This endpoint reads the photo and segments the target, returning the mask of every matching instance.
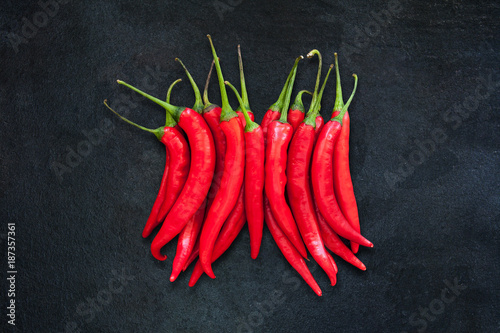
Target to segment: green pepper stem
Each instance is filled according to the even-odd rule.
[[[226,81],[224,83],[232,89],[239,102],[242,112],[243,112],[246,124],[245,127],[245,132],[250,132],[259,126],[258,124],[251,120],[249,116],[248,111],[244,104],[244,102],[242,98],[235,87],[230,83],[230,82]]]
[[[301,55],[300,57],[296,59],[294,65],[291,70],[283,87],[278,99],[274,104],[269,107],[270,110],[277,112],[281,112],[282,105],[286,95],[288,85],[293,74],[294,70],[297,66],[299,61],[304,58]]]
[[[198,87],[187,68],[179,58],[175,58],[175,61],[179,62],[183,68],[190,82],[195,95],[195,102],[192,108],[194,110],[200,114],[203,109],[203,104],[201,96]]]
[[[312,49],[307,55],[308,58],[312,58],[315,55],[317,55],[319,60],[318,69],[315,87],[309,111],[313,111],[312,110],[315,104],[317,98],[321,75],[322,67],[322,58],[321,53],[316,49]]]
[[[212,60],[212,61],[208,75],[206,81],[204,89],[203,97],[204,107],[206,108],[212,104],[212,103],[209,102],[208,95],[208,89],[214,65],[214,60]]]
[[[183,109],[184,111],[184,108],[171,105],[171,104],[163,101],[144,92],[134,87],[123,81],[119,80],[117,80],[118,83],[123,85],[129,88],[145,97],[150,100],[163,107],[173,116],[176,121],[179,121],[180,114]]]
[[[176,124],[175,120],[172,117],[168,111],[166,113],[166,117],[165,126],[172,127],[174,127]],[[172,92],[174,86],[178,83],[182,81],[182,79],[178,79],[172,83],[169,87],[167,92],[166,101],[168,103],[170,103],[171,92]]]
[[[222,102],[221,111],[221,116],[220,121],[226,121],[232,118],[238,116],[232,109],[229,103],[226,89],[219,60],[216,53],[212,40],[210,35],[206,35],[210,43],[213,56],[217,73],[219,84],[221,95]]]
[[[316,109],[315,113],[319,113],[322,98],[325,87],[331,71],[334,66],[335,65],[331,64],[328,71],[323,83],[323,84],[317,98],[315,109]]]
[[[169,87],[167,91],[166,100],[167,103],[170,103],[171,93],[173,89],[174,86],[178,83],[182,81],[182,79],[178,79],[172,83]]]
[[[355,78],[354,87],[350,97],[346,103],[343,107],[341,111],[337,116],[332,119],[332,121],[338,121],[342,126],[342,120],[355,94],[358,82],[358,78],[356,74],[353,74],[354,80]]]
[[[281,109],[281,115],[279,121],[283,123],[287,123],[287,118],[288,110],[290,103],[291,96],[297,71],[297,66],[296,66],[301,59],[303,59],[303,56],[300,56],[300,57],[296,59],[296,62],[293,69],[293,73],[288,83],[286,94]]]
[[[339,111],[343,108],[344,104],[342,95],[341,82],[340,78],[338,62],[338,58],[337,53],[334,53],[335,58],[336,78],[336,97],[333,112],[338,111]]]
[[[321,107],[321,102],[324,90],[326,86],[326,84],[330,74],[333,67],[333,63],[332,65],[330,65],[329,69],[326,75],[320,91],[319,91],[315,104],[311,106],[306,116],[305,122],[309,125],[313,126],[315,129],[315,120],[320,111]]]
[[[311,95],[313,94],[309,91],[305,90],[302,90],[298,92],[294,101],[294,102],[290,108],[292,110],[299,110],[302,112],[304,112],[304,106],[302,100],[302,95],[305,93]]]
[[[240,79],[241,95],[243,103],[243,104],[247,110],[251,110],[250,106],[249,105],[248,93],[247,92],[244,74],[243,64],[240,45],[238,45],[238,53],[239,67]]]
[[[104,105],[116,115],[124,121],[142,130],[155,134],[155,135],[160,141],[163,135],[163,128],[153,129],[155,130],[136,124],[138,123],[133,122],[119,114],[118,112],[113,109],[107,104],[107,100],[104,100]]]

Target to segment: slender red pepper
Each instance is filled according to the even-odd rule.
[[[151,130],[136,124],[128,120],[117,113],[110,108],[115,114],[128,123],[147,131],[154,133],[158,138],[162,142],[166,145],[168,160],[168,165],[165,169],[158,197],[152,209],[158,214],[160,205],[168,196],[169,191],[179,193],[187,179],[190,163],[189,146],[179,128],[174,120],[168,112],[167,113],[165,126],[155,130]],[[152,211],[142,234],[144,238],[148,237],[152,231],[160,222]],[[163,193],[163,200],[157,200]]]
[[[263,130],[265,144],[267,145],[267,133],[269,125],[274,121],[280,119],[280,114],[284,101],[286,97],[287,89],[289,83],[296,70],[298,63],[303,57],[301,56],[295,60],[294,66],[292,68],[288,76],[284,86],[277,101],[271,105],[265,114],[261,123],[261,126]]]
[[[147,238],[151,232],[159,223],[157,220],[157,217],[167,192],[168,183],[169,167],[170,163],[169,154],[170,156],[168,145],[165,145],[166,151],[166,159],[164,171],[160,185],[160,188],[147,221],[144,229],[142,233],[142,237]],[[168,112],[166,112],[166,120],[165,127],[173,127],[177,130],[180,130],[180,128],[175,122]],[[174,86],[183,80],[179,79],[170,84],[167,95],[168,99]]]
[[[333,230],[328,224],[324,218],[319,210],[315,201],[314,200],[314,204],[318,221],[318,223],[322,238],[326,247],[331,251],[356,267],[364,271],[366,267],[351,251],[343,242],[337,234]]]
[[[224,224],[219,234],[215,244],[211,259],[212,263],[216,261],[230,246],[236,238],[242,229],[245,223],[245,209],[243,197],[244,196],[243,191],[240,191],[237,202],[230,215]],[[200,261],[197,261],[189,282],[189,286],[193,287],[199,279],[203,273],[203,269]]]
[[[230,213],[236,203],[238,197],[233,194],[239,193],[243,182],[245,162],[244,153],[245,145],[243,129],[237,115],[231,108],[229,104],[221,69],[210,35],[207,35],[211,46],[219,81],[222,100],[220,126],[224,133],[226,138],[226,154],[224,162],[224,169],[221,181],[221,185],[207,214],[200,238],[200,245],[199,256],[202,267],[206,274],[212,278],[215,278],[211,265],[211,260],[216,240],[224,222]]]
[[[288,182],[286,187],[289,201],[296,222],[305,244],[308,250],[316,261],[323,269],[329,277],[332,286],[336,284],[336,272],[333,258],[326,250],[321,236],[315,211],[314,209],[312,191],[310,185],[310,165],[315,136],[314,131],[317,106],[321,102],[321,98],[333,64],[327,74],[315,105],[311,105],[310,109],[305,120],[297,127],[290,144],[286,172]],[[316,54],[321,57],[317,50],[313,50],[307,55]],[[319,66],[319,75],[321,75],[321,66]]]
[[[265,168],[265,191],[266,195],[269,200],[273,214],[281,228],[300,253],[306,258],[307,252],[301,237],[294,218],[285,198],[285,186],[287,182],[286,172],[287,158],[287,150],[293,134],[293,127],[286,121],[287,113],[296,72],[296,67],[293,74],[289,82],[285,99],[282,109],[280,119],[274,121],[269,125],[267,135],[266,157]]]
[[[339,115],[325,124],[318,138],[313,154],[311,176],[314,193],[319,208],[323,216],[334,230],[337,234],[347,239],[352,240],[364,246],[373,247],[373,244],[353,229],[342,213],[336,201],[333,186],[333,154],[334,146],[339,136],[342,124],[342,118],[354,96],[357,85],[357,77],[354,73],[355,83],[353,93]]]
[[[234,86],[226,81],[225,84],[229,86],[234,92],[240,104],[246,120],[245,133],[245,184],[244,182],[245,193],[244,197],[246,217],[248,224],[250,237],[251,255],[252,259],[256,259],[260,249],[264,220],[263,196],[264,182],[264,172],[265,152],[263,132],[261,126],[251,120],[245,106],[244,101]]]
[[[157,219],[158,224],[162,222],[165,218],[172,207],[176,201],[184,184],[178,182],[169,187],[164,201],[158,214]],[[186,73],[194,91],[195,95],[195,102],[192,108],[196,112],[200,113],[203,108],[203,103],[202,105],[200,93],[197,86],[189,72],[185,66],[179,58],[174,59],[179,62],[184,69]],[[171,177],[176,177],[172,173]]]
[[[287,120],[292,126],[294,131],[294,133],[296,129],[304,119],[305,115],[305,109],[302,100],[302,95],[305,93],[312,95],[312,93],[306,90],[302,90],[300,91],[299,91],[293,103],[288,112],[288,116]]]
[[[342,128],[336,144],[334,148],[333,159],[333,167],[335,171],[333,177],[334,188],[336,197],[340,208],[346,219],[357,232],[360,233],[360,226],[357,205],[354,193],[349,164],[349,147],[350,125],[350,119],[348,111],[346,111],[342,120]],[[336,100],[332,114],[332,118],[338,115],[344,105],[342,97],[342,93],[338,63],[337,54],[335,53],[337,83],[336,88]],[[357,253],[360,245],[351,241],[351,248],[353,253]]]
[[[308,268],[302,256],[284,233],[279,226],[272,212],[267,198],[265,198],[264,208],[266,225],[267,225],[274,239],[280,250],[287,260],[292,266],[302,277],[318,296],[322,296],[322,292]]]
[[[160,253],[161,248],[179,233],[198,209],[207,195],[213,176],[215,165],[215,150],[213,138],[207,125],[202,116],[192,109],[185,107],[177,107],[162,101],[122,81],[118,80],[118,83],[122,84],[139,93],[145,97],[164,107],[174,118],[180,126],[186,133],[191,151],[191,164],[187,180],[178,198],[169,212],[160,230],[152,242],[151,249],[153,256],[159,260],[165,260],[167,256]]]

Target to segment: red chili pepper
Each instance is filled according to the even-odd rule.
[[[133,87],[122,81],[117,82],[122,84],[139,93],[145,97],[164,107],[172,115],[179,125],[186,133],[191,151],[191,164],[187,180],[178,198],[169,212],[160,230],[152,242],[151,249],[153,256],[159,260],[165,260],[166,256],[160,253],[161,248],[179,233],[198,209],[207,195],[213,176],[215,165],[215,150],[213,138],[207,125],[201,116],[195,111],[186,107],[176,107],[168,103],[162,101]]]
[[[247,109],[249,105],[243,71],[243,66],[240,48],[238,45],[238,50],[240,69],[240,76],[242,95],[240,96],[234,86],[227,82],[225,82],[234,92],[240,104],[240,108],[243,112],[245,120],[244,124],[245,140],[245,181],[244,185],[245,193],[244,197],[245,203],[246,218],[248,223],[250,238],[251,258],[256,259],[260,249],[262,237],[264,221],[263,196],[264,194],[264,168],[265,156],[264,137],[262,127],[255,123]]]
[[[165,144],[166,152],[166,159],[164,171],[161,182],[159,191],[150,214],[147,221],[144,229],[142,233],[142,237],[147,238],[150,234],[153,229],[160,223],[157,219],[158,214],[166,196],[168,186],[168,182],[169,168],[170,162],[169,155],[170,155],[168,146]],[[168,112],[166,112],[166,121],[165,126],[173,127],[178,130],[181,131],[180,127],[178,126]],[[167,94],[167,102],[169,102],[172,89],[178,83],[182,81],[182,79],[178,79],[172,83],[169,87]]]
[[[168,177],[171,177],[173,182],[169,187],[163,203],[157,217],[157,224],[161,223],[165,218],[172,207],[176,201],[184,185],[186,178],[184,178],[182,183],[173,179],[177,176],[173,173]],[[175,60],[179,62],[184,69],[186,73],[194,91],[195,95],[195,102],[192,109],[200,114],[203,107],[201,100],[201,96],[198,88],[192,77],[187,69],[180,59],[176,58]],[[168,92],[167,97],[168,99]]]
[[[237,202],[230,215],[224,224],[217,238],[212,255],[211,262],[215,262],[230,246],[239,234],[245,223],[245,209],[243,195],[244,197],[243,191],[240,191]],[[192,273],[189,283],[190,288],[194,286],[204,272],[200,261],[198,260]]]
[[[268,127],[266,153],[265,172],[265,191],[266,195],[269,200],[273,214],[281,228],[300,253],[306,258],[307,252],[294,219],[291,211],[285,199],[285,186],[287,182],[287,178],[285,173],[287,162],[287,150],[293,134],[293,129],[291,125],[287,123],[287,113],[296,72],[296,67],[293,74],[289,82],[284,104],[283,103],[280,119],[272,122]]]
[[[342,128],[336,144],[334,148],[333,159],[333,167],[335,171],[333,177],[335,194],[340,208],[346,219],[357,232],[360,233],[360,226],[357,205],[354,193],[349,164],[349,145],[350,123],[350,119],[348,111],[346,111],[342,120]],[[336,88],[336,100],[332,114],[332,118],[338,115],[344,105],[342,97],[342,91],[341,87],[338,63],[337,54],[335,53],[337,83]],[[360,245],[351,241],[351,248],[353,253],[357,253]]]
[[[237,115],[231,108],[229,104],[220,65],[210,35],[207,36],[210,42],[218,76],[222,100],[220,126],[224,133],[226,138],[226,154],[224,162],[224,169],[221,181],[221,185],[207,214],[205,222],[201,233],[199,257],[203,269],[208,276],[215,278],[211,265],[211,260],[216,240],[224,222],[236,203],[238,197],[234,194],[239,192],[243,183],[245,162],[244,154],[245,144],[243,129]]]
[[[288,112],[288,116],[287,120],[292,126],[294,131],[294,133],[296,129],[304,119],[305,115],[305,109],[302,100],[302,95],[305,93],[312,95],[312,93],[306,90],[302,90],[298,92],[298,93],[293,104]]]
[[[171,191],[176,191],[179,186],[181,189],[187,179],[190,161],[189,150],[188,144],[179,129],[179,127],[169,113],[167,113],[165,126],[154,130],[148,129],[134,123],[123,117],[113,110],[105,103],[107,107],[125,121],[137,127],[155,134],[160,141],[165,144],[167,157],[165,170],[163,175],[159,192],[151,213],[142,234],[144,238],[148,237],[152,231],[160,222],[157,217],[161,205],[168,195],[167,193]],[[169,90],[180,80],[178,80],[171,85]]]
[[[283,232],[275,219],[270,207],[269,201],[265,198],[264,206],[265,218],[266,223],[274,239],[280,250],[287,260],[292,266],[302,277],[318,296],[322,296],[322,292],[308,268],[301,254],[297,250],[295,246],[290,242],[288,238]]]
[[[333,186],[333,154],[334,146],[339,136],[342,124],[342,118],[354,95],[357,85],[357,77],[354,73],[355,81],[354,90],[349,100],[339,115],[325,124],[318,138],[313,154],[311,176],[314,193],[319,208],[323,216],[334,230],[337,234],[347,239],[352,240],[364,246],[373,247],[372,243],[366,239],[353,229],[342,213],[336,201]]]
[[[336,272],[333,258],[326,250],[321,236],[314,208],[312,192],[310,185],[310,165],[315,136],[314,132],[315,122],[318,106],[321,102],[321,98],[333,64],[327,74],[320,92],[316,100],[316,104],[311,106],[306,118],[298,127],[294,134],[290,144],[286,172],[288,182],[286,187],[289,201],[296,222],[305,244],[308,250],[316,261],[323,269],[329,277],[332,286],[336,284]],[[308,55],[309,58],[316,53],[320,59],[321,56],[317,50],[313,50]],[[321,74],[321,61],[318,70],[318,80]],[[314,91],[315,97],[318,91]]]
[[[318,223],[322,238],[326,247],[331,251],[356,267],[364,271],[366,267],[351,251],[343,242],[337,234],[333,230],[328,224],[324,218],[319,210],[315,201],[314,200],[314,204],[318,221]]]
[[[296,70],[298,63],[304,57],[300,57],[295,60],[294,65],[291,70],[288,76],[284,86],[277,101],[272,105],[269,108],[265,114],[261,123],[261,126],[263,130],[265,144],[267,145],[267,135],[268,127],[270,123],[280,118],[280,114],[284,101],[286,97],[287,88],[291,78],[296,72]]]

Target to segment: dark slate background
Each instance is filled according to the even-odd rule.
[[[496,1],[369,1],[250,1],[246,0],[188,1],[61,1],[59,8],[47,7],[48,15],[40,14],[42,7],[37,1],[4,0],[0,14],[1,206],[1,331],[14,332],[384,332],[497,332],[500,328],[499,254],[500,172],[499,62],[500,6]],[[248,231],[244,229],[229,251],[215,265],[216,281],[204,276],[194,288],[187,287],[191,269],[174,283],[168,282],[176,242],[164,247],[169,260],[157,263],[149,253],[150,239],[143,240],[140,234],[156,194],[163,169],[164,147],[153,137],[117,120],[101,103],[107,98],[116,108],[144,126],[156,127],[162,124],[165,111],[114,82],[118,77],[163,98],[170,81],[186,77],[174,58],[179,56],[190,69],[201,87],[212,59],[206,34],[211,33],[221,59],[226,79],[238,83],[236,44],[242,45],[251,104],[258,121],[276,99],[295,57],[317,47],[323,54],[326,68],[338,51],[345,96],[351,93],[354,72],[360,76],[358,92],[352,105],[351,164],[363,233],[376,244],[374,250],[361,249],[359,257],[369,269],[362,273],[338,258],[338,286],[330,287],[326,276],[312,260],[309,265],[324,294],[318,298],[282,256],[266,229],[259,259],[250,260]],[[7,325],[7,225],[16,223],[16,327]],[[314,87],[317,59],[301,61],[295,90]],[[192,105],[193,97],[186,79],[174,91],[172,103]],[[334,101],[333,79],[324,94],[323,115],[329,115]],[[220,102],[214,79],[210,91],[211,100]],[[26,27],[35,19],[41,27],[33,32]],[[89,144],[85,133],[102,133]],[[58,177],[54,166],[65,166]],[[26,38],[17,46],[15,35]],[[454,295],[446,286],[457,284]]]

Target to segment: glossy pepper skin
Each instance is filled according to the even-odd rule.
[[[333,187],[333,150],[341,129],[341,122],[336,118],[326,123],[318,137],[313,154],[311,174],[314,195],[321,213],[328,223],[338,235],[367,247],[373,247],[373,244],[355,231],[343,215],[337,203]],[[347,108],[354,95],[357,84],[357,76],[356,78],[354,91],[343,110],[347,110]]]
[[[165,138],[168,152],[169,154],[169,171],[167,177],[167,184],[165,197],[157,217],[155,223],[146,227],[143,232],[143,237],[148,237],[152,230],[165,219],[166,215],[177,199],[187,179],[190,165],[190,153],[188,144],[182,133],[174,127],[172,129],[165,132],[169,139]]]
[[[264,208],[266,225],[270,231],[272,236],[285,258],[302,277],[318,296],[322,296],[322,292],[320,288],[309,270],[302,256],[288,238],[282,231],[273,215],[267,198],[265,198]]]
[[[287,162],[287,149],[291,140],[293,132],[291,124],[274,121],[269,125],[268,132],[266,152],[265,175],[265,191],[266,195],[269,200],[273,214],[280,227],[297,249],[302,256],[307,257],[307,252],[301,237],[290,208],[286,202],[285,195],[285,186],[287,182],[287,178],[285,173]]]
[[[193,249],[202,226],[205,214],[206,202],[206,198],[201,205],[182,230],[179,236],[176,252],[173,263],[172,267],[172,271],[170,279],[171,282],[174,282],[189,258]]]
[[[237,202],[231,213],[222,228],[215,244],[211,259],[212,263],[216,261],[230,246],[236,238],[242,229],[245,223],[245,210],[243,196],[243,191],[240,191]],[[199,279],[203,273],[203,269],[199,260],[195,266],[189,282],[189,286],[193,287]]]
[[[226,151],[223,174],[221,180],[221,185],[217,193],[207,214],[201,234],[200,239],[199,256],[202,267],[205,273],[212,278],[215,278],[211,265],[211,260],[216,240],[224,222],[227,218],[235,205],[238,197],[234,194],[240,192],[244,176],[245,159],[244,155],[245,145],[244,135],[242,125],[237,115],[230,107],[218,58],[210,36],[206,35],[209,39],[216,68],[221,92],[222,102],[220,126],[226,137]]]
[[[246,215],[249,228],[251,251],[251,258],[256,259],[260,250],[264,220],[264,209],[263,205],[264,179],[265,175],[264,170],[264,165],[265,155],[263,129],[259,126],[254,130],[250,132],[245,132],[246,150],[245,189],[245,199]]]
[[[342,120],[342,128],[338,139],[334,149],[333,168],[338,171],[333,174],[335,194],[342,212],[353,228],[358,232],[360,232],[360,227],[357,204],[356,201],[350,172],[349,161],[349,146],[350,120],[348,112],[346,112]],[[351,248],[354,253],[357,253],[360,244],[354,243],[351,243]]]
[[[286,170],[288,179],[287,190],[290,206],[305,244],[308,250],[316,261],[323,269],[329,277],[332,285],[336,285],[336,274],[332,258],[325,249],[321,236],[314,208],[313,199],[309,178],[310,172],[310,164],[314,141],[314,128],[304,123],[301,123],[294,135],[290,145],[288,163]]]
[[[342,128],[334,150],[333,166],[336,171],[334,174],[334,188],[336,197],[340,208],[346,219],[357,232],[360,233],[360,227],[357,204],[354,193],[349,164],[349,147],[350,125],[350,118],[347,109],[342,119]],[[337,54],[335,54],[336,70],[337,81],[336,90],[336,99],[334,109],[332,113],[332,120],[338,115],[344,105],[342,97],[342,93]],[[357,253],[360,245],[351,241],[351,248],[353,253]]]
[[[321,214],[315,202],[314,202],[318,223],[322,238],[326,247],[331,251],[356,267],[362,270],[366,270],[366,266],[359,260],[343,242],[337,234],[333,230],[328,224],[324,218]]]

